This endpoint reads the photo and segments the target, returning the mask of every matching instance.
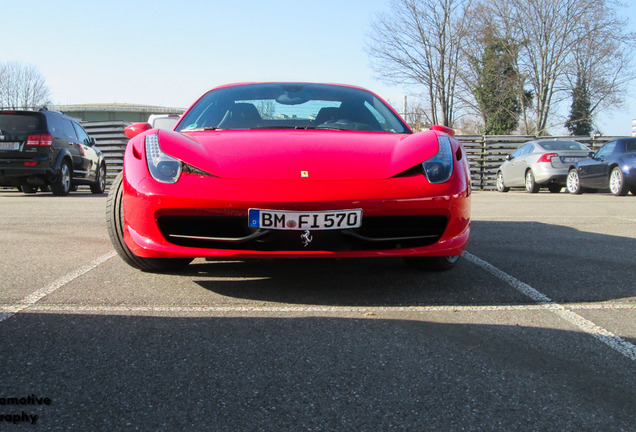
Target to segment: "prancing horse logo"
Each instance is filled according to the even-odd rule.
[[[312,242],[313,238],[309,230],[307,230],[300,236],[302,241],[303,241],[304,247],[306,247]]]
[[[301,171],[301,177],[305,178],[309,177],[309,175],[308,171]]]

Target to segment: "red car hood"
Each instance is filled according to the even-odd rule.
[[[185,134],[161,130],[159,134],[160,146],[164,152],[185,162],[221,178],[236,179],[259,179],[286,180],[306,177],[310,180],[356,180],[389,178],[420,163],[436,154],[438,150],[437,135],[433,133],[424,133],[412,135],[370,132],[317,131],[301,130],[288,131],[274,130],[244,130],[189,132]]]

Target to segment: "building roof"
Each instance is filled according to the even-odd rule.
[[[82,112],[86,111],[97,112],[138,112],[164,114],[179,114],[184,112],[185,108],[168,107],[148,105],[132,104],[114,104],[85,104],[63,105],[53,105],[48,108],[64,112]]]

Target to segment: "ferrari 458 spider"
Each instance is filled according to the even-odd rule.
[[[111,186],[107,208],[107,227],[115,249],[126,263],[145,271],[174,271],[197,257],[210,259],[287,258],[404,257],[407,264],[419,268],[443,270],[452,268],[470,240],[470,175],[466,154],[450,128],[434,126],[428,131],[414,134],[394,110],[376,95],[359,87],[302,83],[258,83],[221,86],[205,94],[183,115],[173,130],[153,129],[143,122],[127,127],[128,142],[122,171]]]

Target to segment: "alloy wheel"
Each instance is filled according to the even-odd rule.
[[[61,182],[63,186],[64,190],[70,190],[70,186],[71,180],[70,171],[67,164],[62,164],[61,171],[60,176],[61,174]]]
[[[622,196],[628,194],[628,190],[624,183],[624,178],[620,168],[616,167],[611,171],[609,184],[610,190],[614,195],[618,196]]]
[[[503,176],[503,172],[499,171],[496,178],[496,187],[499,192],[508,192],[509,188],[506,187],[504,181]]]
[[[568,172],[567,181],[566,185],[568,192],[575,194],[576,194],[580,193],[581,189],[580,188],[580,180],[577,171],[573,169]]]
[[[539,192],[541,186],[537,184],[535,180],[534,176],[531,170],[528,170],[525,177],[525,183],[526,191],[530,193],[535,193]]]

